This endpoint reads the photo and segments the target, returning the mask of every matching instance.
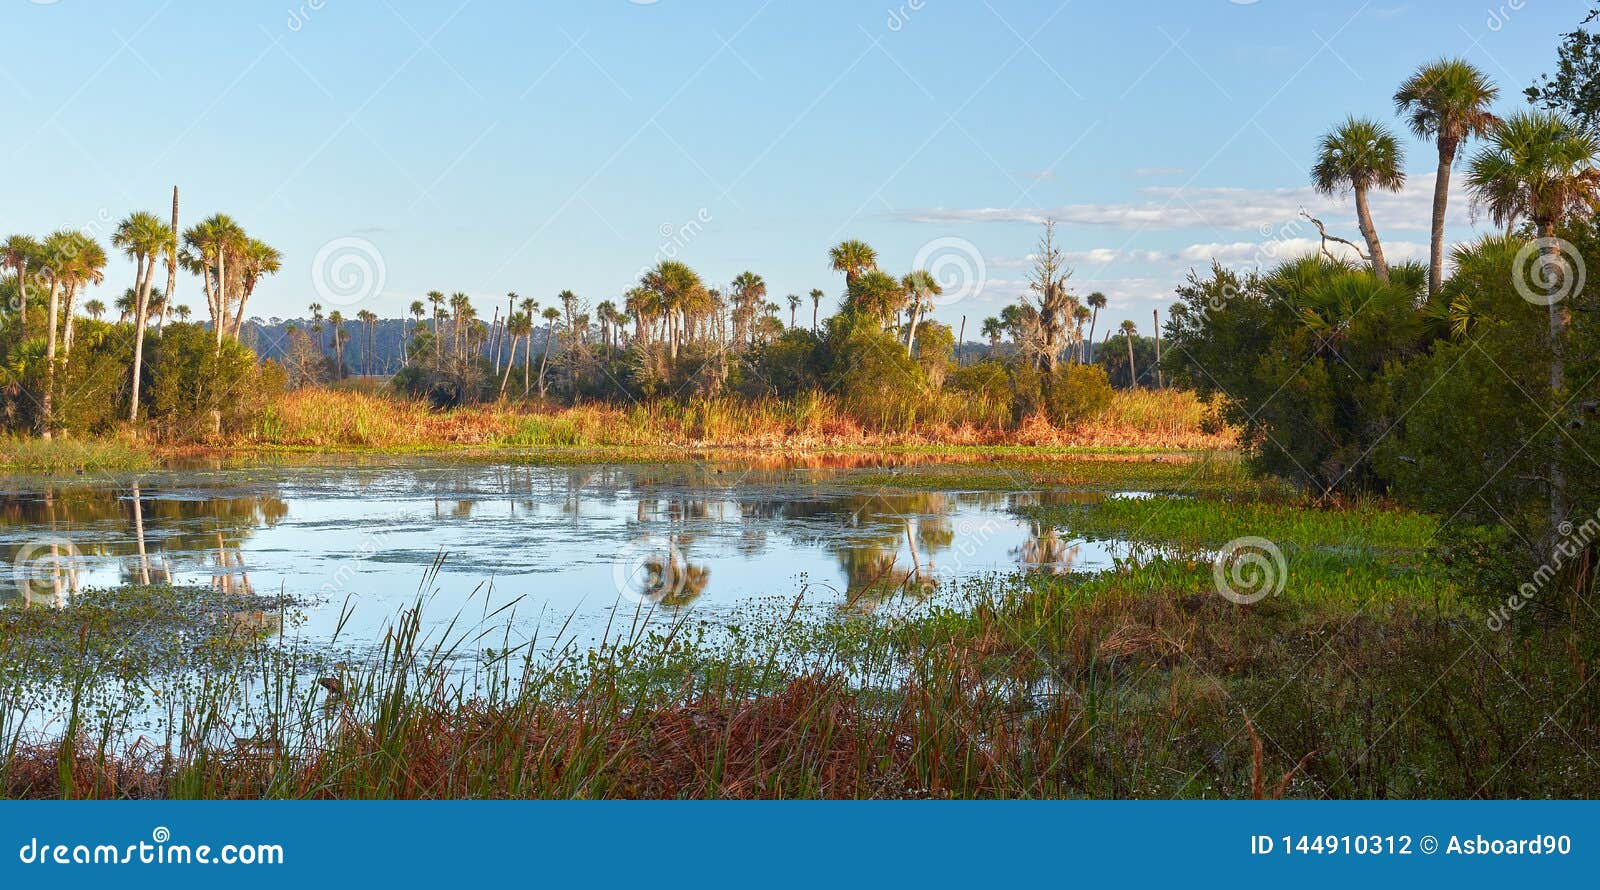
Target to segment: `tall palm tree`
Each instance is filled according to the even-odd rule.
[[[861,240],[850,239],[841,242],[829,251],[830,267],[835,271],[844,273],[847,288],[854,284],[861,274],[877,268],[877,255],[874,249]]]
[[[335,356],[335,379],[343,379],[345,375],[345,370],[342,350],[344,341],[343,332],[344,317],[340,311],[336,309],[328,313],[328,322],[332,326],[333,336],[333,345]]]
[[[230,327],[230,335],[238,339],[248,300],[262,277],[275,274],[281,269],[282,254],[275,248],[257,239],[249,238],[244,241],[239,259],[239,299]]]
[[[68,365],[74,338],[76,319],[74,308],[77,295],[91,285],[98,285],[103,281],[104,269],[108,256],[96,240],[79,233],[76,246],[66,271],[67,279],[66,283],[63,319],[65,325],[62,354],[62,369]]]
[[[543,311],[542,316],[547,321],[547,326],[538,377],[539,395],[542,400],[546,394],[546,370],[550,353],[553,345],[553,327],[555,322],[561,318],[561,311],[551,305]]]
[[[149,296],[157,260],[165,255],[174,240],[174,234],[164,221],[152,213],[141,211],[131,214],[120,222],[111,239],[111,243],[136,263],[135,289],[137,293],[134,316],[134,347],[131,374],[130,423],[137,422],[143,357],[143,346],[149,314]]]
[[[472,309],[469,296],[462,292],[453,292],[449,298],[449,303],[453,320],[452,325],[452,355],[458,359],[464,354],[465,346],[465,340],[463,326],[470,326],[472,319]]]
[[[993,357],[999,344],[1003,330],[1001,319],[994,317],[987,317],[983,321],[979,332],[989,340],[989,357]]]
[[[19,339],[26,336],[27,308],[27,282],[29,266],[36,264],[43,251],[42,245],[31,237],[24,235],[11,235],[0,246],[0,265],[14,273],[17,282],[19,299]]]
[[[1119,329],[1125,338],[1127,346],[1129,366],[1130,389],[1136,389],[1138,377],[1135,364],[1133,344],[1133,338],[1137,331],[1136,323],[1129,319],[1122,322]]]
[[[442,338],[441,315],[446,298],[444,294],[437,290],[431,290],[425,295],[432,308],[433,322],[432,329],[435,351],[435,360],[437,364],[442,358]]]
[[[248,240],[242,228],[232,218],[222,214],[215,214],[183,233],[187,266],[201,274],[213,325],[216,349],[220,350],[221,342],[228,325],[228,310],[233,292],[233,283],[228,276],[231,265],[245,250]]]
[[[1082,363],[1087,363],[1087,351],[1086,347],[1087,341],[1084,336],[1084,326],[1093,319],[1093,312],[1091,308],[1085,305],[1079,304],[1073,308],[1074,320],[1074,335],[1077,342],[1077,362]]]
[[[167,284],[164,292],[164,299],[161,316],[156,327],[158,338],[172,309],[172,298],[175,292],[177,270],[180,264],[178,243],[179,223],[179,192],[176,184],[173,188],[171,215],[169,228],[173,235],[164,252],[167,270]]]
[[[1388,270],[1368,204],[1368,194],[1374,187],[1398,192],[1404,185],[1404,152],[1393,132],[1375,120],[1351,116],[1320,139],[1317,161],[1312,171],[1312,182],[1317,192],[1330,195],[1350,191],[1354,193],[1358,225],[1368,247],[1370,261],[1379,282],[1388,283]]]
[[[932,274],[926,270],[918,269],[909,273],[902,278],[900,284],[908,299],[908,319],[905,344],[908,351],[912,350],[920,318],[924,309],[931,304],[931,298],[942,294],[942,289]]]
[[[1094,358],[1093,352],[1094,340],[1094,332],[1097,320],[1098,312],[1107,305],[1107,298],[1104,293],[1097,291],[1090,293],[1085,299],[1092,311],[1089,328],[1086,355],[1086,362],[1092,362]]]
[[[818,329],[818,317],[820,306],[820,302],[824,295],[824,291],[819,288],[812,288],[809,295],[813,304],[813,318],[812,331],[815,335]]]
[[[103,316],[106,310],[105,304],[98,299],[91,299],[85,303],[84,309],[86,314],[94,320],[99,321]]]
[[[69,267],[79,245],[80,234],[70,230],[59,230],[46,237],[41,247],[39,262],[41,275],[49,282],[49,295],[47,303],[46,347],[46,384],[41,400],[41,436],[49,440],[53,434],[53,397],[57,367],[58,326],[62,288],[70,276]]]
[[[1439,152],[1433,199],[1428,297],[1436,296],[1442,285],[1444,225],[1452,167],[1461,143],[1468,138],[1485,135],[1498,120],[1489,110],[1500,91],[1481,70],[1461,58],[1443,58],[1423,66],[1402,84],[1394,96],[1396,110],[1418,137],[1435,140]]]
[[[1497,224],[1510,226],[1520,219],[1530,220],[1539,239],[1541,279],[1548,282],[1552,296],[1571,276],[1554,234],[1571,214],[1600,211],[1600,172],[1595,165],[1600,152],[1600,138],[1562,116],[1548,112],[1532,111],[1515,114],[1493,128],[1488,137],[1488,144],[1472,157],[1466,182],[1476,198]],[[1564,393],[1563,335],[1569,319],[1567,305],[1553,296],[1548,302],[1549,386],[1558,405]],[[1550,542],[1554,544],[1561,521],[1565,521],[1568,507],[1565,475],[1561,466],[1562,434],[1556,434],[1550,470]]]

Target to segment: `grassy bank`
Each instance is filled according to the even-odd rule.
[[[1158,550],[1097,576],[1035,574],[981,578],[874,615],[808,602],[751,607],[712,628],[685,611],[678,624],[640,633],[600,651],[507,645],[471,661],[473,680],[463,683],[459,645],[493,627],[466,626],[429,638],[417,610],[401,615],[377,656],[334,669],[329,688],[308,681],[304,659],[251,638],[230,638],[241,654],[233,667],[207,660],[206,675],[168,693],[175,731],[165,742],[130,749],[90,724],[69,735],[9,737],[0,790],[12,797],[1504,797],[1587,797],[1600,779],[1600,700],[1585,683],[1596,662],[1595,626],[1534,627],[1498,632],[1417,554],[1430,526],[1421,517],[1370,505],[1325,510],[1277,499],[1244,501],[1238,490],[1230,497],[1123,499],[1039,510],[1034,517],[1068,536],[1120,531]],[[1238,531],[1280,537],[1289,569],[1280,588],[1248,606],[1220,597],[1204,548]],[[31,621],[61,622],[62,669],[80,689],[109,673],[127,684],[155,673],[90,658],[107,623],[75,620],[70,611],[35,611]],[[266,704],[241,721],[234,696],[247,686],[271,691]]]
[[[759,456],[882,451],[968,455],[1067,451],[1093,453],[1228,449],[1234,445],[1230,432],[1208,432],[1212,410],[1188,393],[1176,390],[1119,392],[1101,418],[1064,430],[1035,417],[1014,428],[984,428],[929,420],[903,430],[871,430],[849,419],[833,399],[820,396],[791,401],[742,402],[731,400],[644,403],[626,407],[599,405],[542,408],[501,403],[437,411],[422,403],[370,392],[309,389],[286,394],[269,405],[248,432],[221,440],[164,440],[147,431],[92,438],[0,439],[0,473],[64,474],[100,470],[144,469],[168,459],[193,456],[230,458],[271,453],[533,453],[584,459],[680,460],[687,450]]]
[[[403,449],[463,446],[558,448],[591,447],[720,447],[798,451],[849,448],[928,446],[967,446],[1130,447],[1192,449],[1231,447],[1231,437],[1202,429],[1211,410],[1188,393],[1174,390],[1118,392],[1106,412],[1094,421],[1069,429],[1058,429],[1035,417],[1012,430],[930,421],[902,430],[872,430],[850,419],[834,399],[821,395],[789,401],[694,400],[684,403],[660,401],[624,407],[593,405],[543,410],[502,404],[438,411],[416,402],[354,392],[304,390],[286,395],[269,410],[248,442],[261,446]]]

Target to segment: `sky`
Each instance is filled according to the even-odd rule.
[[[1055,217],[1076,292],[1108,294],[1102,327],[1132,317],[1144,332],[1191,267],[1272,262],[1316,246],[1301,207],[1358,241],[1350,199],[1314,196],[1306,178],[1320,133],[1349,113],[1375,116],[1402,131],[1390,100],[1397,84],[1420,64],[1446,54],[1467,57],[1501,84],[1503,110],[1525,106],[1520,91],[1553,66],[1558,40],[1584,17],[1587,2],[1191,0],[1163,2],[726,0],[588,0],[545,4],[495,0],[250,2],[9,0],[0,5],[1,233],[79,228],[104,236],[133,209],[169,214],[172,186],[180,187],[183,226],[220,211],[283,252],[283,270],[260,285],[248,311],[263,318],[305,316],[307,304],[395,317],[429,290],[469,292],[486,317],[508,290],[549,303],[564,288],[591,304],[620,297],[645,267],[668,255],[688,262],[714,287],[749,269],[766,278],[770,300],[823,288],[825,314],[843,291],[826,251],[843,238],[867,240],[889,272],[929,267],[947,287],[934,316],[968,331],[1022,293],[1041,220]],[[1389,260],[1425,259],[1435,151],[1406,133],[1408,188],[1372,202]],[[1476,225],[1465,193],[1453,194],[1448,239],[1469,239]],[[115,258],[98,297],[107,303],[133,280],[133,263]],[[175,299],[204,314],[198,279],[182,276]]]

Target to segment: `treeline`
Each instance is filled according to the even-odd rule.
[[[0,416],[7,431],[50,437],[59,432],[102,432],[124,422],[145,423],[179,436],[205,429],[214,434],[247,421],[280,384],[281,368],[258,363],[254,354],[238,343],[248,301],[262,277],[277,273],[282,261],[278,250],[251,236],[232,218],[218,213],[187,229],[179,229],[178,190],[174,188],[170,218],[145,211],[133,212],[104,234],[97,225],[61,230],[39,237],[15,233],[0,243],[0,263],[8,273],[0,282],[5,311],[0,330]],[[106,304],[87,295],[102,282],[110,258],[101,237],[134,265],[134,284],[115,303],[119,318],[108,322]],[[199,277],[210,318],[209,328],[189,323],[190,309],[172,300],[179,269]]]
[[[1404,177],[1398,139],[1377,120],[1351,119],[1325,137],[1311,177],[1320,189],[1355,193],[1362,263],[1336,260],[1330,250],[1258,272],[1236,272],[1215,265],[1208,274],[1191,273],[1167,322],[1165,368],[1178,383],[1224,399],[1224,417],[1241,431],[1256,468],[1292,480],[1322,500],[1377,493],[1437,514],[1445,521],[1437,550],[1467,590],[1481,593],[1503,623],[1518,615],[1563,616],[1583,608],[1595,591],[1600,511],[1600,397],[1600,300],[1587,280],[1584,258],[1600,256],[1600,138],[1560,105],[1568,95],[1591,101],[1599,84],[1572,65],[1529,97],[1549,107],[1497,115],[1492,108],[1499,92],[1486,76],[1461,60],[1444,60],[1424,67],[1395,93],[1396,110],[1416,134],[1435,142],[1438,152],[1431,265],[1384,263],[1377,227],[1363,200],[1368,188],[1397,187]],[[1466,182],[1478,208],[1506,232],[1456,246],[1444,262],[1443,215],[1456,152],[1470,138],[1481,142],[1465,163]],[[1572,80],[1586,76],[1588,88],[1572,89]]]
[[[877,428],[899,428],[928,418],[1006,427],[1037,413],[1062,426],[1092,418],[1112,395],[1106,369],[1090,363],[1093,325],[1106,300],[1098,293],[1083,301],[1068,290],[1069,270],[1049,224],[1040,240],[1029,295],[986,324],[991,344],[957,353],[952,327],[927,317],[943,287],[927,269],[896,276],[878,267],[877,253],[863,241],[847,240],[830,249],[829,262],[845,281],[838,311],[824,317],[822,289],[773,301],[761,275],[744,271],[726,287],[710,287],[694,269],[677,259],[658,262],[618,301],[606,300],[592,306],[567,290],[548,305],[511,293],[486,321],[469,296],[434,292],[411,306],[413,321],[401,346],[407,362],[391,381],[396,390],[442,407],[503,399],[618,402],[701,398],[790,399],[816,392],[835,394],[856,420]],[[320,317],[309,329],[297,328],[288,364],[292,384],[322,384],[344,366],[337,323],[329,336]],[[1121,329],[1131,349],[1137,339],[1131,326]],[[1124,358],[1113,364],[1128,376]]]

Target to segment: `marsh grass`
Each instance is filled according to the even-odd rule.
[[[523,640],[512,634],[517,600],[491,608],[470,604],[442,627],[426,621],[427,595],[396,617],[374,652],[317,658],[268,638],[226,636],[204,647],[183,684],[157,684],[149,667],[96,657],[126,634],[109,615],[50,609],[0,623],[0,656],[33,638],[66,666],[52,702],[60,719],[43,735],[8,734],[0,792],[11,797],[386,798],[894,798],[1159,797],[1442,798],[1589,797],[1600,780],[1600,699],[1589,682],[1600,657],[1600,626],[1591,621],[1496,632],[1419,553],[1429,521],[1372,503],[1331,509],[1297,502],[1208,497],[1098,500],[1033,513],[1069,535],[1135,531],[1128,556],[1102,574],[1025,573],[974,578],[933,592],[843,603],[809,597],[766,601],[712,621],[696,613],[619,609],[606,643],[584,648],[563,635]],[[1208,551],[1240,532],[1279,538],[1289,566],[1283,587],[1247,606],[1218,595]],[[160,688],[164,734],[130,742],[129,689]],[[13,672],[0,689],[10,714],[19,688],[37,688],[38,669]],[[175,599],[134,607],[172,616]]]
[[[927,420],[905,428],[875,429],[852,420],[836,398],[813,393],[790,400],[691,399],[654,401],[626,406],[592,404],[566,408],[502,403],[437,411],[420,402],[355,391],[310,389],[286,394],[266,411],[247,444],[263,447],[319,447],[375,449],[413,449],[470,446],[527,447],[719,447],[803,450],[874,447],[959,446],[1113,447],[1224,449],[1232,446],[1231,435],[1205,430],[1211,410],[1189,393],[1175,390],[1118,393],[1101,419],[1063,430],[1034,417],[1014,429],[975,424],[960,418]]]
[[[101,470],[116,470],[143,469],[153,465],[152,448],[126,438],[84,439],[65,437],[49,439],[8,437],[0,440],[0,472],[60,475]]]

